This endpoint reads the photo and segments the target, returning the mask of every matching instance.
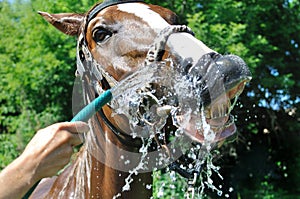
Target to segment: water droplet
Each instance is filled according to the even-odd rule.
[[[157,194],[157,197],[160,198],[164,196],[164,192],[163,188],[160,188]]]
[[[175,171],[171,171],[170,173],[170,177],[172,181],[175,181],[176,179],[176,175]]]
[[[130,164],[130,160],[127,160],[123,163],[126,165]]]
[[[152,184],[147,184],[146,187],[146,189],[150,190],[152,188]]]
[[[176,186],[174,184],[170,184],[169,188],[172,189],[176,189]]]
[[[217,193],[218,196],[222,196],[223,192],[220,190],[218,190]]]

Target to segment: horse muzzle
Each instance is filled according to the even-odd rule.
[[[131,131],[136,136],[146,137],[161,132],[169,132],[176,135],[186,135],[194,141],[201,143],[208,141],[215,142],[222,140],[231,135],[236,131],[233,116],[229,115],[233,107],[236,99],[242,92],[246,84],[251,78],[251,74],[247,66],[243,60],[237,56],[233,55],[227,55],[223,56],[212,50],[203,43],[195,38],[192,34],[186,33],[172,33],[172,31],[165,30],[156,39],[149,51],[145,63],[151,67],[154,65],[158,70],[155,74],[156,80],[147,87],[143,88],[136,92],[131,92],[133,95],[123,97],[120,104],[114,108],[119,114],[123,114],[128,118]],[[129,105],[127,111],[123,108],[125,104]]]
[[[165,97],[170,95],[170,99],[164,100],[166,103],[163,107],[169,107],[172,117],[174,125],[181,131],[197,142],[216,142],[224,139],[232,135],[236,132],[236,127],[234,123],[234,117],[230,114],[236,102],[237,97],[242,93],[247,82],[251,81],[251,73],[245,62],[239,57],[235,55],[221,55],[207,47],[204,43],[196,39],[192,35],[185,33],[177,33],[169,36],[165,49],[168,49],[170,55],[171,63],[167,70],[167,81],[162,81],[158,84],[168,91],[158,92],[159,89],[156,88],[156,93],[163,93]]]

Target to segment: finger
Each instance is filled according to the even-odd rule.
[[[89,129],[89,125],[88,124],[84,122],[79,121],[77,122],[64,122],[60,123],[60,129],[70,131],[68,132],[77,133],[82,133],[87,132],[91,129]]]

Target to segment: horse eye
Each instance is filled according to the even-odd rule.
[[[112,36],[112,32],[109,31],[109,30],[102,28],[98,28],[94,30],[93,33],[93,37],[94,41],[98,43],[102,43],[104,42]]]

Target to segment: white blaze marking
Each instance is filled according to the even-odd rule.
[[[167,44],[172,50],[170,51],[175,52],[183,58],[191,58],[196,62],[205,54],[213,52],[215,52],[204,44],[203,42],[197,39],[193,36],[191,34],[185,33],[178,33],[170,35]]]
[[[124,3],[118,5],[118,10],[129,13],[133,14],[140,18],[144,21],[157,32],[159,32],[163,29],[168,26],[170,26],[159,14],[151,10],[150,11],[150,7],[144,4],[138,3]]]

